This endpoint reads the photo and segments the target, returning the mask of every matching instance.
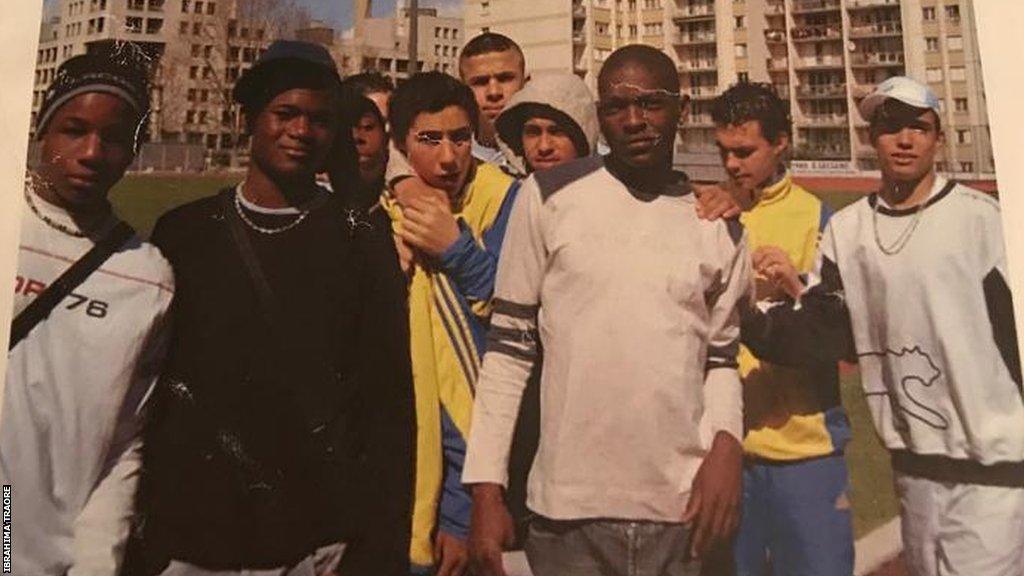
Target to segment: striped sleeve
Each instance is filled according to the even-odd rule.
[[[740,309],[751,301],[753,289],[750,256],[748,252],[746,234],[737,222],[730,222],[731,246],[719,281],[707,299],[710,306],[709,338],[704,387],[705,412],[701,424],[710,438],[720,431],[727,432],[739,441],[743,439],[742,408],[742,393],[737,361],[740,339]]]
[[[527,381],[537,358],[537,318],[541,282],[547,256],[541,232],[540,220],[542,200],[536,180],[531,176],[521,187],[511,212],[498,267],[487,348],[475,399],[469,444],[463,475],[463,483],[493,483],[507,485],[509,452],[519,408]]]

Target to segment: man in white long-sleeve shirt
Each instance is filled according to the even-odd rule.
[[[164,317],[173,293],[172,269],[156,248],[133,237],[122,244],[9,351],[0,428],[0,482],[11,486],[13,574],[26,576],[118,574],[124,552],[139,466],[138,435],[142,406],[159,369],[165,338]],[[37,127],[42,146],[42,162],[26,182],[13,314],[21,314],[74,263],[119,225],[105,196],[120,178],[134,156],[137,128],[148,108],[148,88],[144,72],[108,56],[91,55],[75,57],[62,65],[41,110]]]
[[[463,483],[473,485],[474,507],[470,541],[472,559],[482,574],[503,574],[499,553],[512,531],[502,496],[513,429],[524,386],[537,355],[537,341],[543,344],[540,446],[529,478],[528,507],[539,516],[530,527],[525,545],[532,571],[539,576],[652,573],[662,575],[690,575],[700,571],[690,552],[700,555],[735,528],[740,482],[742,422],[741,393],[735,358],[739,339],[738,305],[750,292],[750,275],[745,236],[739,224],[698,220],[686,176],[671,170],[672,143],[681,111],[678,78],[670,60],[656,49],[631,45],[609,56],[599,77],[599,119],[612,153],[604,158],[589,158],[538,173],[525,181],[512,213],[499,265],[488,348],[478,386]]]

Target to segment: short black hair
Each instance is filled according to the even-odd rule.
[[[771,84],[765,83],[740,82],[730,87],[711,103],[711,117],[716,126],[736,126],[749,121],[759,121],[762,136],[769,142],[776,143],[782,133],[792,137],[792,124],[788,104],[780,98]]]
[[[468,58],[480,55],[499,52],[514,51],[519,57],[522,70],[525,72],[525,57],[520,46],[512,39],[502,34],[491,32],[484,32],[470,39],[463,47],[459,55],[460,74],[463,62]]]
[[[355,93],[364,96],[375,93],[392,93],[395,88],[394,84],[390,77],[386,76],[377,70],[372,70],[346,77],[342,82],[342,87]]]
[[[922,108],[910,105],[894,98],[888,98],[879,105],[871,116],[869,128],[872,141],[885,124],[892,125],[902,125],[915,120],[926,112],[932,112],[935,122],[936,132],[941,134],[942,130],[941,116],[930,108]]]
[[[478,127],[479,109],[472,91],[464,84],[450,75],[440,72],[433,71],[415,74],[398,86],[390,100],[389,113],[393,139],[396,144],[404,142],[415,119],[420,113],[437,113],[450,106],[457,106],[466,111],[475,134]]]
[[[671,92],[678,92],[680,87],[678,72],[674,63],[669,56],[657,49],[650,46],[639,44],[631,44],[615,50],[605,61],[598,75],[598,82],[599,90],[605,86],[608,75],[628,65],[637,65],[654,74],[661,88]]]

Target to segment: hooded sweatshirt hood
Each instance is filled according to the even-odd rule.
[[[522,89],[513,96],[505,109],[495,121],[499,148],[525,173],[526,164],[521,144],[522,125],[530,118],[538,106],[548,108],[576,124],[568,130],[576,133],[586,144],[590,155],[596,154],[599,127],[594,97],[582,79],[571,73],[548,73],[533,76]]]

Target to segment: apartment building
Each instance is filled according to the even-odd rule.
[[[112,45],[137,51],[133,56],[150,61],[153,70],[152,107],[148,129],[149,138],[152,142],[201,145],[212,150],[230,149],[245,145],[239,112],[231,97],[232,85],[274,38],[295,27],[303,15],[285,9],[286,4],[269,0],[60,0],[55,13],[47,16],[41,28],[33,102],[33,122],[58,66],[71,57]]]
[[[677,64],[683,92],[691,98],[690,113],[682,127],[676,160],[687,165],[716,165],[709,103],[725,88],[740,80],[770,82],[790,104],[794,123],[793,139],[795,166],[802,170],[852,172],[877,169],[877,160],[869,142],[866,123],[856,111],[857,102],[889,76],[905,74],[928,83],[942,100],[947,145],[939,168],[945,172],[990,175],[994,169],[972,0],[554,0],[538,3],[531,0],[465,0],[466,33],[471,35],[487,30],[505,33],[522,44],[530,71],[556,70],[576,72],[594,89],[600,64],[610,52],[626,44],[643,43],[663,49]]]
[[[439,71],[457,76],[457,55],[464,41],[462,18],[441,15],[436,8],[420,8],[417,13],[417,68],[411,72],[409,60],[409,14],[406,8],[398,6],[393,16],[380,18],[366,17],[358,21],[349,35],[341,40],[338,59],[344,75],[370,70],[376,70],[396,81],[406,78],[415,71]]]

